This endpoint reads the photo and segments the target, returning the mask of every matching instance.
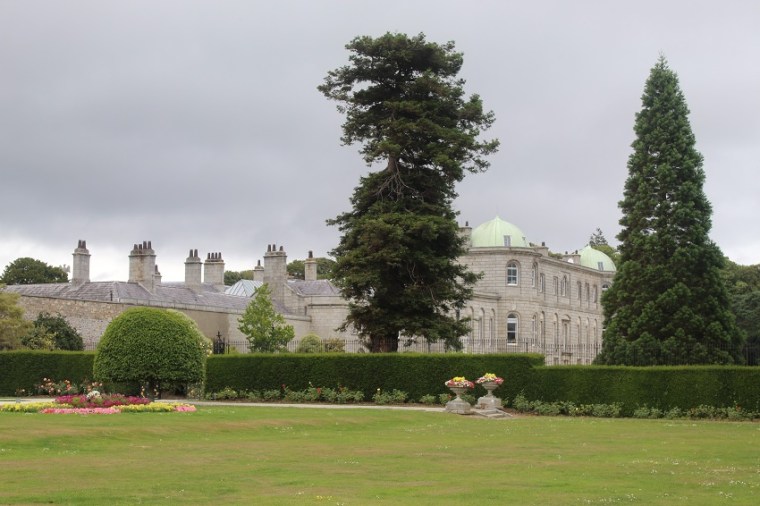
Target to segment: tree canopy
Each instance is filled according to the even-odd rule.
[[[52,336],[54,349],[74,351],[82,351],[84,348],[83,339],[76,329],[59,313],[53,315],[47,312],[41,312],[35,320],[33,325],[37,328]]]
[[[5,291],[0,283],[0,351],[21,348],[22,346],[22,337],[26,335],[32,330],[33,326],[32,322],[23,319],[24,311],[22,307],[18,304],[19,294]]]
[[[642,98],[642,109],[636,116],[634,129],[636,136],[628,163],[628,174],[621,203],[620,261],[614,283],[602,298],[606,328],[603,337],[603,349],[596,362],[608,364],[685,364],[740,363],[742,340],[729,308],[727,293],[721,277],[723,257],[719,249],[707,236],[711,226],[711,207],[703,191],[705,175],[688,118],[689,111],[676,74],[668,66],[664,58],[660,58],[649,75]]]
[[[316,257],[315,259],[317,267],[317,279],[331,279],[332,274],[332,270],[335,264],[335,261],[329,258],[323,257]],[[305,260],[296,259],[287,264],[287,270],[288,276],[294,279],[304,279],[305,275]]]
[[[6,266],[0,279],[0,283],[9,285],[16,284],[33,284],[56,283],[63,283],[68,282],[68,275],[63,268],[51,266],[39,260],[28,257],[22,257],[15,260]]]
[[[465,97],[463,80],[457,77],[463,62],[462,54],[455,51],[454,42],[439,44],[426,41],[424,33],[413,37],[389,33],[377,38],[361,35],[347,44],[350,64],[330,71],[319,89],[327,98],[339,102],[338,110],[345,114],[342,141],[346,144],[361,144],[360,151],[367,165],[379,164],[376,170],[361,178],[351,198],[352,209],[327,222],[340,228],[340,244],[330,253],[337,259],[332,279],[349,303],[349,314],[341,329],[351,327],[368,342],[371,351],[397,351],[400,336],[421,336],[430,341],[443,340],[454,348],[462,347],[459,338],[468,331],[468,323],[453,316],[471,296],[477,276],[456,260],[464,251],[464,240],[459,234],[452,202],[456,196],[455,185],[468,173],[484,171],[488,166],[485,156],[498,150],[498,140],[481,141],[478,136],[494,122],[493,112],[484,112],[480,96]]]
[[[239,329],[246,337],[250,344],[250,351],[266,352],[271,353],[287,350],[287,345],[294,337],[294,328],[286,323],[284,317],[275,310],[271,298],[271,292],[267,284],[263,284],[256,291],[244,313],[239,319]]]

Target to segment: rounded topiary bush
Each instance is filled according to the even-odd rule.
[[[207,341],[193,320],[178,311],[140,307],[129,309],[118,316],[109,324],[98,345],[93,367],[93,374],[98,381],[133,384],[138,383],[147,387],[152,391],[158,391],[169,386],[182,386],[203,381],[206,355]]]
[[[318,335],[314,334],[306,334],[301,340],[296,350],[297,353],[318,353],[323,351],[322,341]]]

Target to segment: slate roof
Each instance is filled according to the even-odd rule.
[[[336,287],[328,280],[305,281],[303,280],[288,280],[288,286],[291,287],[297,294],[304,296],[340,296],[340,293]]]
[[[12,285],[6,287],[7,291],[18,293],[24,296],[102,302],[112,302],[163,307],[202,308],[236,312],[244,310],[250,301],[248,297],[227,295],[210,285],[203,285],[200,291],[195,291],[180,284],[159,284],[153,293],[149,292],[141,284],[116,281],[92,282],[80,284],[63,283],[59,284]],[[284,308],[275,307],[279,310]]]

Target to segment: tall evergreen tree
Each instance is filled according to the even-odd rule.
[[[603,336],[603,349],[596,362],[606,364],[653,365],[658,364],[728,364],[741,362],[742,337],[735,324],[721,275],[723,257],[718,247],[707,237],[711,226],[711,207],[703,191],[704,175],[701,156],[695,148],[695,138],[688,120],[689,111],[676,75],[662,56],[650,72],[642,99],[642,109],[636,116],[634,131],[636,136],[628,163],[629,172],[621,202],[620,265],[611,288],[602,297],[606,329]]]
[[[349,301],[349,314],[343,328],[351,326],[368,342],[371,351],[397,351],[399,336],[421,336],[430,341],[442,340],[454,347],[462,346],[458,338],[468,331],[467,321],[455,319],[454,315],[471,295],[476,276],[456,260],[465,251],[452,207],[456,184],[469,172],[483,171],[489,166],[484,156],[496,151],[499,141],[478,141],[479,134],[491,126],[494,118],[492,112],[485,112],[477,94],[465,99],[462,79],[457,78],[463,60],[451,41],[441,45],[426,41],[423,33],[414,37],[389,33],[377,38],[359,36],[348,44],[350,64],[329,72],[319,89],[326,97],[340,102],[338,109],[346,115],[342,140],[346,144],[361,143],[360,151],[368,165],[382,163],[382,168],[362,178],[351,199],[353,209],[327,222],[339,226],[342,236],[332,255],[336,258],[333,281]]]

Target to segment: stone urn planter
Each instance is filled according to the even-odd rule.
[[[498,409],[502,408],[502,400],[493,395],[493,391],[501,385],[504,380],[492,373],[487,373],[477,380],[477,383],[483,387],[488,393],[484,396],[479,398],[477,402],[477,406],[482,409]]]
[[[445,385],[455,394],[455,398],[446,403],[445,407],[445,411],[457,414],[472,414],[472,407],[468,402],[461,398],[461,395],[474,388],[474,384],[462,377],[457,377],[446,382]]]

